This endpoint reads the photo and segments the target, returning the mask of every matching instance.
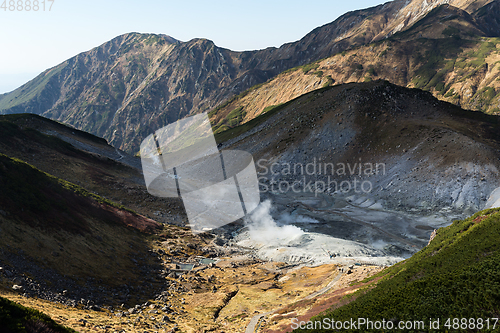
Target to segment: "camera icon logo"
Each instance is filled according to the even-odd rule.
[[[178,197],[182,198],[193,233],[199,233],[223,226],[243,217],[254,210],[260,202],[260,196],[257,175],[252,155],[244,151],[236,150],[218,150],[215,139],[207,113],[203,113],[179,120],[160,129],[143,140],[140,149],[141,159],[145,182],[149,193],[159,197]]]

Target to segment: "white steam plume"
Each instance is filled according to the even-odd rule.
[[[279,226],[270,214],[272,204],[270,200],[267,200],[259,204],[259,205],[250,216],[251,222],[247,225],[248,227],[250,239],[256,242],[263,243],[267,245],[272,244],[286,243],[304,234],[304,231],[297,227],[292,225],[287,225]]]

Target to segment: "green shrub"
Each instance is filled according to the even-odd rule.
[[[460,34],[460,30],[457,28],[450,26],[449,26],[443,30],[442,34],[446,36],[451,36],[458,35]]]
[[[329,75],[325,78],[327,78],[327,81],[323,84],[323,88],[333,85],[335,82],[335,80]]]
[[[448,90],[444,96],[445,97],[452,97],[455,93],[454,88],[450,88],[452,89]]]
[[[315,75],[320,78],[323,76],[324,72],[322,71],[316,71],[311,74]]]
[[[218,124],[214,127],[214,133],[218,133],[227,129],[230,128],[237,126],[241,123],[246,115],[246,112],[242,106],[239,107],[233,110],[224,118],[220,120]]]
[[[320,65],[316,63],[313,63],[302,66],[301,68],[304,74],[306,74],[310,71],[312,70],[316,70],[319,66]]]
[[[281,104],[273,105],[265,107],[261,113],[262,114],[266,113],[270,111],[283,104],[284,103],[279,103]]]

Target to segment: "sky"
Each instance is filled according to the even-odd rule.
[[[119,35],[130,32],[153,33],[167,34],[181,41],[186,41],[196,38],[206,38],[212,40],[216,45],[237,51],[261,49],[272,46],[278,47],[285,43],[298,40],[316,27],[332,22],[341,15],[349,11],[371,7],[386,2],[382,0],[358,0],[354,1],[334,0],[316,0],[312,2],[289,0],[285,1],[257,0],[241,2],[221,0],[164,1],[156,0],[110,0],[106,1],[90,0],[38,0],[39,11],[27,10],[36,0],[0,0],[0,94],[11,91],[30,80],[43,71],[56,65],[78,54],[89,50]],[[17,7],[8,7],[15,2]]]

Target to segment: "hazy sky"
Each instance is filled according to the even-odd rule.
[[[45,12],[41,0],[38,11],[10,11],[6,0],[7,8],[0,8],[0,93],[11,91],[34,77],[44,70],[54,66],[75,55],[97,46],[121,34],[129,32],[156,33],[164,33],[182,41],[187,41],[193,38],[202,37],[214,41],[216,45],[234,50],[250,50],[274,46],[278,47],[284,43],[298,40],[313,29],[332,21],[347,11],[370,7],[386,2],[382,0],[357,0],[353,1],[335,0],[317,0],[312,2],[289,0],[285,1],[259,0],[241,2],[221,0],[188,1],[132,0],[111,1],[83,0],[53,0],[51,11],[47,11],[52,2],[45,0]]]

